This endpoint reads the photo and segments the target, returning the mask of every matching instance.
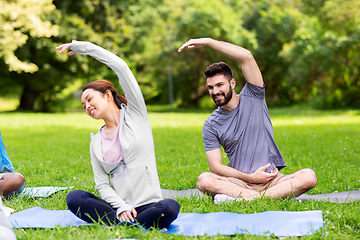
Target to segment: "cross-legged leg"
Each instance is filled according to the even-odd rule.
[[[78,190],[74,190],[69,193],[66,197],[67,205],[70,211],[78,217],[87,222],[92,223],[97,222],[101,224],[104,224],[109,226],[114,225],[118,222],[116,215],[116,211],[111,207],[111,205],[100,198],[91,193],[84,191]]]
[[[273,198],[279,198],[296,197],[302,194],[311,189],[316,185],[317,181],[316,175],[313,170],[309,169],[303,169],[292,174],[283,176],[273,185],[261,192],[260,190],[258,191],[239,186],[231,181],[226,177],[219,176],[215,174],[207,172],[201,174],[198,179],[197,186],[199,190],[214,197],[217,194],[224,194],[228,196],[242,199],[251,201],[252,200],[260,197],[265,196]]]
[[[227,195],[231,197],[236,197],[241,198],[247,200],[251,200],[256,197],[260,196],[259,192],[242,187],[230,181],[227,177],[223,177],[209,172],[203,172],[198,178],[197,184],[197,188],[201,191],[209,195],[214,196],[217,194],[223,194]]]
[[[138,214],[136,218],[135,218],[138,223],[142,226],[146,228],[154,227],[162,229],[163,228],[167,228],[177,217],[179,212],[180,206],[176,200],[170,199],[165,199],[156,203],[152,203],[136,208]]]
[[[285,175],[281,178],[279,180],[275,185],[269,188],[263,192],[263,195],[274,198],[278,198],[297,197],[306,192],[310,190],[315,186],[317,182],[317,178],[315,172],[310,169],[303,169],[289,175]]]
[[[5,198],[9,198],[11,196],[15,193],[19,193],[23,189],[25,185],[25,179],[23,175],[19,173],[15,172],[10,172],[12,173],[6,173],[0,180],[0,194],[2,194]]]

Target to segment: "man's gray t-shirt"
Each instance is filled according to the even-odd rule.
[[[253,173],[260,167],[270,163],[272,165],[265,171],[268,172],[277,167],[279,170],[286,166],[286,164],[275,142],[273,134],[273,129],[265,100],[265,87],[260,87],[247,82],[243,88],[239,96],[239,104],[233,111],[226,111],[220,108],[215,110],[204,123],[203,128],[203,136],[205,151],[207,151],[223,147],[230,161],[227,165],[245,173]]]

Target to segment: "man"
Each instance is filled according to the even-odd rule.
[[[238,96],[234,90],[236,83],[229,66],[224,63],[216,63],[209,66],[204,72],[209,93],[218,107],[203,124],[203,135],[205,150],[211,173],[207,172],[201,174],[198,179],[197,186],[200,190],[213,196],[216,203],[231,200],[251,200],[264,196],[276,198],[296,197],[313,188],[317,182],[317,177],[312,169],[303,169],[289,175],[284,175],[278,172],[286,166],[285,162],[274,140],[273,129],[265,100],[265,87],[260,70],[250,51],[238,46],[209,38],[201,38],[199,39],[192,39],[182,45],[178,51],[180,52],[186,48],[193,49],[207,46],[241,63],[243,74],[247,82]],[[224,149],[230,161],[228,166],[222,165],[221,145]]]
[[[25,183],[25,179],[23,175],[15,171],[7,153],[1,136],[1,131],[0,134],[0,196],[2,196],[6,199],[10,197],[14,194],[19,193],[24,189]]]

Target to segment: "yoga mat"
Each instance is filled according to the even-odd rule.
[[[353,191],[342,192],[336,193],[330,193],[313,195],[305,194],[300,195],[297,199],[304,201],[308,201],[312,200],[319,201],[328,201],[336,203],[346,203],[355,201],[360,200],[360,190],[355,190]],[[54,193],[59,191],[73,188],[73,186],[69,187],[59,187],[46,186],[42,187],[27,187],[17,196],[22,197],[24,196],[29,197],[48,197]],[[174,190],[165,189],[161,189],[164,198],[169,198],[184,197],[189,198],[193,197],[200,198],[203,196],[203,193],[197,189]]]
[[[258,235],[264,235],[268,236],[273,233],[276,236],[295,236],[308,235],[320,230],[323,226],[322,211],[316,211],[292,212],[270,211],[268,212],[249,214],[241,214],[225,212],[205,213],[180,213],[177,219],[171,224],[167,230],[162,232],[173,234],[181,234],[187,236],[208,235],[210,236],[218,234],[225,235],[232,235],[239,233]],[[62,227],[87,225],[87,223],[78,218],[68,210],[47,210],[40,207],[36,207],[12,214],[7,218],[14,228],[54,228],[58,225]]]
[[[13,228],[56,228],[56,225],[62,227],[75,226],[88,225],[90,224],[78,218],[72,213],[68,210],[50,210],[44,209],[40,207],[34,207],[29,209],[28,209],[9,215],[8,219]]]
[[[312,200],[319,201],[327,201],[335,203],[347,203],[355,201],[360,200],[360,191],[358,190],[354,190],[356,191],[351,191],[335,193],[318,194],[316,195],[303,194],[296,198],[302,201],[308,201]],[[177,191],[175,190],[162,189],[162,193],[164,198],[186,197],[187,198],[196,197],[198,198],[203,196],[203,194],[197,189],[189,189]]]
[[[167,233],[176,234],[182,234],[188,236],[206,235],[211,236],[216,235],[219,233],[222,235],[247,234],[262,236],[269,236],[272,234],[279,237],[295,236],[310,235],[323,228],[323,224],[322,211],[315,211],[290,212],[278,211],[269,211],[260,213],[248,214],[241,214],[225,212],[203,213],[180,213],[178,218],[169,226]]]
[[[360,191],[358,190],[354,190],[356,191],[351,191],[335,193],[330,193],[314,195],[303,194],[298,197],[299,200],[304,201],[314,200],[317,201],[329,201],[335,203],[349,203],[355,201],[360,200]]]
[[[176,191],[178,190],[161,189],[163,197],[166,198],[184,197],[189,198],[194,197],[199,198],[203,196],[203,193],[197,189],[188,189],[182,190]]]
[[[54,193],[63,190],[72,189],[73,187],[74,186],[68,187],[56,187],[48,186],[44,186],[42,187],[30,187],[24,188],[24,190],[17,196],[20,197],[48,197]]]

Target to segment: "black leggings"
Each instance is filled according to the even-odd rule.
[[[93,194],[85,191],[75,190],[69,193],[66,198],[67,204],[70,211],[83,220],[89,223],[97,222],[109,226],[116,225],[119,221],[116,215],[116,210],[111,207],[111,205]],[[137,216],[134,221],[145,228],[155,227],[161,229],[166,228],[177,218],[180,206],[174,199],[165,199],[158,202],[148,204],[134,208],[137,212]]]

